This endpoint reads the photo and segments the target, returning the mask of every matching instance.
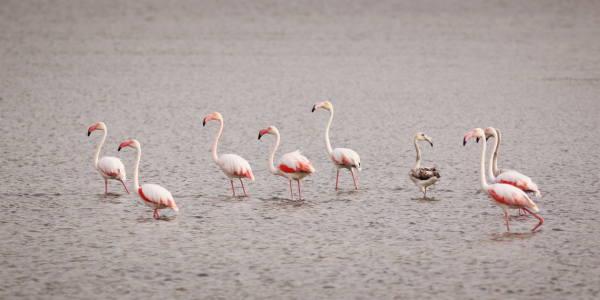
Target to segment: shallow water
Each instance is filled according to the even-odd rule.
[[[600,5],[593,1],[530,1],[525,3],[497,1],[379,1],[222,2],[102,1],[83,2],[61,1],[50,2],[4,1],[0,8],[0,123],[1,269],[0,298],[110,298],[129,299],[152,298],[394,299],[455,298],[598,298],[600,291],[598,172],[599,51]],[[510,212],[511,232],[507,233],[503,213],[481,190],[477,176],[481,145],[471,142],[462,147],[462,136],[476,127],[500,128],[504,134],[498,167],[515,169],[533,178],[543,195],[535,200],[546,223],[531,233],[538,219]],[[152,212],[135,194],[127,195],[119,182],[109,181],[109,194],[104,196],[104,183],[91,164],[101,131],[87,137],[87,128],[102,120],[110,130],[101,155],[121,157],[128,171],[127,185],[132,190],[135,149],[117,150],[120,142],[135,138],[142,144],[140,183],[157,183],[171,191],[181,211],[162,210],[162,220],[152,220]],[[268,172],[267,159],[276,138],[268,135],[257,141],[258,131],[271,125],[278,126],[282,139],[276,157],[300,148],[319,171],[302,181],[302,201],[290,201],[289,182]],[[233,197],[228,179],[212,161],[210,150],[219,125],[213,121],[202,127],[203,117],[218,110],[224,117],[225,125],[218,153],[236,153],[250,162],[257,181],[245,183],[248,197]],[[328,100],[336,107],[330,134],[332,146],[351,148],[361,155],[363,170],[355,175],[360,190],[354,190],[350,172],[340,171],[340,190],[335,192],[335,169],[326,155],[323,132],[328,119],[327,110],[310,111],[315,103]],[[423,166],[435,166],[443,176],[426,201],[407,175],[416,158],[412,140],[418,131],[432,136],[434,147],[422,142]]]

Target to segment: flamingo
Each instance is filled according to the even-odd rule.
[[[416,162],[413,168],[409,172],[409,176],[412,181],[418,186],[424,195],[424,198],[426,198],[426,194],[428,187],[437,183],[441,177],[435,168],[428,168],[420,167],[421,153],[417,143],[420,141],[428,141],[433,148],[432,138],[424,133],[417,133],[414,139],[414,144],[416,149],[417,155]]]
[[[494,175],[497,176],[502,173],[507,172],[518,172],[510,169],[504,169],[498,170],[497,166],[497,162],[498,154],[501,142],[501,134],[500,130],[496,129],[495,129],[497,136],[498,142],[494,152],[492,166]],[[486,132],[486,140],[492,135],[490,134],[489,136]]]
[[[487,127],[484,132],[486,136],[493,136],[495,140],[494,145],[495,150],[490,156],[490,163],[488,175],[489,178],[492,183],[498,183],[509,184],[521,189],[526,192],[530,192],[534,193],[537,197],[541,197],[541,195],[536,184],[527,176],[515,171],[509,170],[504,170],[503,172],[499,172],[495,175],[493,170],[494,162],[494,157],[498,158],[497,157],[497,153],[499,146],[500,141],[497,137],[497,131],[492,127]]]
[[[292,180],[296,180],[298,183],[299,197],[302,201],[301,195],[300,180],[317,171],[312,165],[312,164],[305,156],[301,155],[299,150],[281,156],[278,162],[278,167],[273,166],[274,155],[278,147],[280,140],[279,132],[275,126],[269,126],[269,127],[260,131],[258,137],[259,140],[266,133],[272,134],[276,136],[276,143],[269,157],[268,166],[271,173],[284,177],[290,180],[291,199],[293,200],[294,198],[292,186]]]
[[[98,146],[94,155],[93,162],[95,169],[99,171],[101,175],[105,182],[105,193],[108,194],[108,179],[113,179],[122,181],[121,182],[129,195],[129,191],[126,185],[125,186],[126,174],[125,167],[119,158],[113,157],[102,157],[100,160],[98,159],[100,151],[107,136],[107,127],[102,121],[88,128],[88,137],[95,130],[101,130],[104,132],[101,140]]]
[[[213,160],[221,169],[230,180],[234,196],[236,195],[233,180],[235,178],[239,178],[245,195],[247,195],[245,189],[242,178],[247,178],[251,181],[254,181],[254,176],[248,162],[243,158],[238,155],[232,154],[225,154],[220,157],[217,156],[217,144],[223,129],[223,119],[221,114],[217,112],[209,115],[204,118],[203,126],[205,126],[208,121],[213,120],[218,120],[220,124],[219,129],[212,148],[212,154]]]
[[[360,157],[356,152],[350,149],[346,148],[337,148],[332,150],[329,139],[329,130],[333,117],[334,112],[333,107],[331,103],[327,101],[316,103],[313,107],[312,112],[319,108],[322,108],[330,111],[330,117],[327,126],[325,130],[325,140],[328,153],[333,162],[337,169],[336,184],[335,190],[337,191],[338,187],[338,182],[340,169],[345,168],[351,172],[355,186],[355,189],[359,189],[356,183],[354,174],[353,169],[355,168],[359,171],[361,171]]]
[[[167,189],[155,184],[145,184],[140,187],[138,183],[138,173],[141,156],[141,144],[136,140],[130,140],[121,143],[118,149],[118,151],[127,146],[137,149],[137,159],[134,172],[133,182],[135,191],[140,197],[150,208],[154,209],[154,218],[159,219],[158,209],[163,209],[170,206],[175,211],[179,210],[171,194]]]
[[[510,231],[507,209],[523,209],[539,219],[538,225],[531,230],[534,231],[543,224],[544,220],[533,212],[531,210],[539,213],[539,210],[535,203],[532,201],[524,191],[511,185],[496,183],[489,185],[487,184],[485,176],[485,164],[484,166],[486,144],[485,141],[482,145],[482,150],[480,160],[480,179],[482,190],[492,198],[496,204],[504,210],[507,227],[507,231]],[[463,140],[463,146],[471,137],[484,138],[485,134],[483,130],[479,128],[475,128],[473,131],[466,134]]]

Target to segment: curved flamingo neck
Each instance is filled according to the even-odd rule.
[[[501,142],[501,132],[498,130],[496,130],[497,138],[497,145],[494,152],[492,168],[493,168],[493,173],[496,177],[499,174],[497,166],[497,161],[499,150],[499,149]]]
[[[486,145],[486,141],[482,142],[482,150],[480,160],[480,179],[481,185],[483,190],[487,192],[489,188],[489,186],[486,181],[485,174],[485,157]]]
[[[492,135],[494,138],[494,148],[492,149],[496,149],[490,154],[489,164],[490,164],[488,171],[489,171],[488,174],[489,177],[492,182],[495,182],[495,176],[493,170],[493,162],[495,154],[497,150],[498,145],[498,141],[497,134],[495,130],[492,131]],[[483,144],[486,144],[486,142],[484,139]]]
[[[278,147],[280,140],[280,136],[278,132],[275,132],[276,140],[275,144],[271,153],[269,157],[268,164],[268,165],[270,172],[276,175],[279,175],[278,169],[275,167],[273,162],[274,160],[274,155]]]
[[[420,166],[421,157],[421,153],[419,148],[418,145],[418,141],[416,137],[414,140],[415,149],[416,147],[417,156],[415,164],[413,168],[419,168]]]
[[[330,117],[325,131],[325,140],[328,153],[331,157],[332,152],[332,148],[330,144],[329,133],[329,129],[332,122],[334,112],[332,106],[330,110],[329,108],[330,113]]]
[[[141,146],[140,146],[136,149],[138,150],[136,163],[135,166],[133,178],[133,183],[135,192],[139,194],[139,190],[138,173],[141,157]]]
[[[219,159],[217,155],[217,146],[219,138],[222,133],[223,127],[223,121],[221,120],[219,120],[220,126],[216,137],[212,148],[212,157],[214,162],[218,165],[219,163]]]
[[[103,132],[103,136],[100,142],[97,147],[96,151],[94,155],[93,162],[95,169],[99,170],[98,163],[100,151],[107,136],[107,129],[104,129]]]

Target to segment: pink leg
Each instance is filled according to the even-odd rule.
[[[290,187],[291,195],[291,199],[294,200],[294,198],[292,186],[292,180],[290,180]]]
[[[298,181],[298,185],[299,195],[299,199],[302,200],[301,196],[300,181]]]
[[[107,181],[105,181],[105,193],[108,194],[107,185]]]
[[[157,209],[155,209],[154,216],[155,219],[159,219],[160,217],[158,213]]]
[[[129,195],[130,193],[123,180],[121,180],[122,183],[126,190]]]
[[[505,215],[507,226],[507,231],[510,231],[509,225],[509,221],[507,212],[505,210]]]
[[[544,222],[543,218],[540,217],[534,213],[530,211],[526,208],[523,208],[523,210],[528,212],[540,220],[539,224],[531,230],[534,231],[540,226],[544,223]]]
[[[356,183],[354,174],[353,169],[350,169],[352,174],[353,179],[355,186],[355,188],[358,190],[359,189]]]
[[[231,184],[233,192],[233,196],[235,196],[235,190],[234,185],[232,180],[231,179]]]
[[[337,192],[338,188],[339,173],[339,169],[337,172],[336,181],[336,185],[335,189]]]
[[[244,192],[245,197],[247,195],[245,189],[242,179],[240,177],[240,181]]]

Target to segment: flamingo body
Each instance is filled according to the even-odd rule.
[[[93,159],[93,164],[96,170],[98,170],[101,176],[105,182],[105,193],[108,194],[108,179],[118,180],[122,183],[128,194],[129,194],[129,190],[125,184],[126,177],[126,173],[125,168],[122,162],[119,158],[115,157],[103,157],[98,159],[100,151],[107,136],[107,130],[106,126],[103,122],[99,122],[88,129],[88,137],[95,130],[101,130],[104,132],[101,141],[98,146]]]
[[[282,155],[278,161],[277,167],[273,164],[274,156],[279,144],[280,138],[279,132],[275,126],[271,126],[260,131],[258,137],[259,141],[263,135],[268,133],[276,136],[276,142],[269,157],[268,167],[272,174],[278,175],[287,178],[290,182],[291,199],[293,200],[294,198],[292,186],[292,179],[298,182],[299,197],[302,201],[300,180],[318,171],[312,166],[312,162],[302,155],[299,150]]]
[[[171,193],[167,189],[155,184],[145,184],[140,187],[138,181],[138,175],[141,156],[141,146],[137,140],[131,140],[120,143],[118,151],[125,147],[131,147],[137,149],[137,159],[134,171],[133,180],[135,191],[145,203],[147,205],[154,210],[154,218],[159,219],[158,209],[163,209],[169,207],[175,211],[179,210]]]
[[[494,202],[504,210],[507,227],[507,231],[510,231],[508,215],[508,209],[522,209],[534,216],[540,221],[537,226],[532,229],[533,231],[543,224],[544,220],[533,212],[539,212],[538,208],[535,204],[524,191],[511,185],[499,183],[488,185],[485,176],[485,168],[484,164],[486,143],[482,142],[482,151],[480,159],[480,181],[482,190],[492,198]],[[485,137],[484,130],[477,128],[466,134],[463,140],[463,146],[471,137],[483,138]]]
[[[212,148],[212,154],[213,160],[221,169],[230,180],[234,196],[236,195],[233,179],[237,178],[240,180],[245,196],[246,192],[242,178],[247,178],[251,181],[255,181],[250,165],[245,159],[238,155],[234,154],[225,154],[219,157],[217,154],[217,147],[219,138],[222,133],[224,121],[222,115],[217,112],[206,116],[203,122],[204,127],[209,120],[219,120],[220,126]]]
[[[325,130],[325,136],[326,148],[329,155],[337,169],[336,181],[336,185],[335,190],[338,190],[339,171],[343,168],[347,169],[351,172],[355,186],[355,189],[359,189],[356,182],[353,170],[355,168],[359,171],[361,171],[361,161],[359,155],[354,151],[350,149],[346,148],[337,148],[332,150],[329,139],[329,130],[333,117],[334,111],[333,106],[330,102],[326,101],[317,103],[313,106],[312,112],[319,108],[322,108],[330,111],[330,117],[327,126]]]

